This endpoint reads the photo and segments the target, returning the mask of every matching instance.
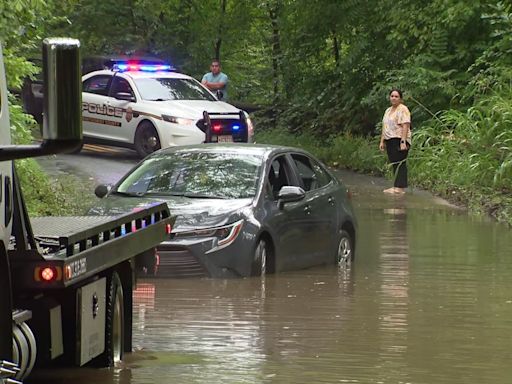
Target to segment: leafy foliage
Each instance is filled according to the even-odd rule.
[[[67,176],[59,178],[49,178],[41,169],[37,162],[33,159],[16,160],[16,167],[28,211],[31,216],[44,216],[81,215],[86,211],[86,207],[92,206],[95,199],[95,195],[89,192],[93,190],[92,185],[84,185],[82,181],[72,176]]]
[[[36,127],[36,123],[32,117],[24,113],[17,95],[26,77],[36,74],[40,69],[26,59],[32,56],[40,45],[42,38],[42,27],[53,20],[52,11],[55,4],[41,0],[13,0],[8,2],[0,2],[0,35],[2,39],[4,62],[6,68],[9,93],[9,104],[12,141],[17,144],[30,144],[33,140],[32,132]],[[53,181],[48,179],[33,159],[15,161],[27,206],[31,215],[51,215],[67,213],[80,213],[82,201],[75,199],[76,191],[81,189],[76,180],[69,179],[61,181]]]
[[[478,180],[496,191],[510,192],[511,154],[510,131],[512,60],[512,4],[499,0],[482,0],[471,2],[456,0],[386,0],[376,1],[264,0],[256,2],[248,0],[121,0],[114,2],[94,0],[14,0],[0,4],[0,35],[4,40],[4,51],[11,89],[19,87],[23,78],[39,70],[24,59],[33,55],[43,36],[56,34],[80,38],[85,55],[130,53],[158,55],[170,60],[176,66],[198,78],[207,70],[211,57],[220,53],[224,71],[229,75],[231,101],[258,107],[259,111],[255,116],[258,140],[279,141],[312,149],[328,162],[346,165],[361,171],[389,172],[384,158],[375,151],[380,119],[387,104],[387,93],[392,86],[405,90],[405,102],[412,110],[414,139],[411,157],[411,178],[417,184],[445,192],[458,190],[470,191]],[[31,123],[11,97],[13,129],[17,142],[28,142]]]

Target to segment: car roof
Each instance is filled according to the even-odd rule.
[[[98,75],[109,75],[120,74],[129,77],[133,79],[140,78],[169,78],[188,79],[192,79],[192,77],[182,73],[171,71],[159,71],[155,72],[141,71],[116,71],[108,69],[104,70],[100,70],[91,72],[83,76],[91,77]]]
[[[158,151],[157,154],[169,154],[178,153],[197,152],[220,153],[245,154],[254,155],[269,156],[273,154],[289,152],[300,153],[304,153],[313,156],[309,153],[299,148],[276,145],[264,144],[240,143],[227,143],[225,144],[213,143],[207,144],[189,145],[183,146],[169,147]]]

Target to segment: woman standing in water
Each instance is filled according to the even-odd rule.
[[[382,192],[392,194],[404,194],[408,185],[406,160],[411,143],[411,117],[409,109],[402,103],[402,92],[397,89],[392,89],[389,94],[389,98],[391,106],[384,112],[381,138],[379,147],[382,152],[386,149],[389,161],[393,165],[394,187],[386,189]]]

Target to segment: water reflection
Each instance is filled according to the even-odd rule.
[[[277,382],[312,382],[304,370],[307,366],[313,372],[322,372],[318,382],[334,382],[336,373],[325,369],[336,364],[336,350],[346,339],[349,345],[353,336],[345,333],[344,328],[351,323],[351,310],[354,287],[352,270],[338,271],[334,266],[330,266],[300,272],[240,280],[159,280],[145,281],[142,290],[136,289],[134,326],[141,331],[134,338],[134,344],[140,356],[153,356],[153,360],[141,362],[133,373],[133,380],[138,383],[141,378],[147,376],[158,382],[161,374],[169,375],[181,382],[199,383],[228,382],[244,383]],[[147,311],[148,292],[153,292],[154,311]]]
[[[408,316],[409,308],[408,304],[409,298],[409,246],[407,232],[407,211],[403,199],[399,199],[394,202],[393,207],[384,209],[384,217],[382,230],[379,234],[380,254],[380,260],[379,264],[381,283],[379,293],[380,297],[379,320],[379,332],[381,336],[380,347],[380,357],[383,362],[394,365],[397,370],[403,369],[406,365],[405,359],[407,351]]]
[[[404,383],[425,384],[510,383],[512,350],[512,241],[509,228],[467,216],[464,212],[440,204],[419,194],[411,194],[399,199],[382,196],[381,187],[366,191],[366,185],[354,193],[359,221],[359,234],[355,261],[349,269],[339,269],[334,265],[258,278],[222,280],[195,279],[175,280],[140,280],[134,298],[134,351],[117,370],[76,369],[59,372],[54,379],[45,378],[42,382],[109,383],[135,384],[148,383],[294,383]]]

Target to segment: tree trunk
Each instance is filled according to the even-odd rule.
[[[226,12],[227,0],[221,0],[221,14],[219,20],[217,33],[217,37],[215,41],[214,48],[214,58],[220,60],[220,53],[222,41],[223,25],[223,23],[225,19]]]
[[[338,68],[340,56],[339,49],[339,45],[336,32],[334,31],[332,32],[333,52],[336,68],[337,66]]]
[[[272,29],[271,46],[272,75],[273,93],[273,105],[272,112],[274,123],[275,123],[278,111],[278,106],[280,103],[280,76],[281,58],[282,54],[280,40],[280,32],[278,18],[280,7],[280,0],[271,3],[273,4],[268,3],[268,10]]]

